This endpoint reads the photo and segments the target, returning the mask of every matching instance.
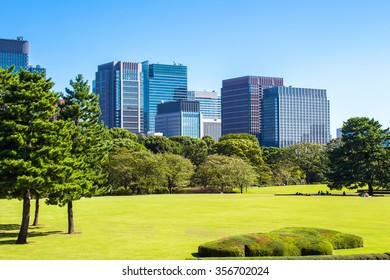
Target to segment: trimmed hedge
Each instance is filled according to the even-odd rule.
[[[378,253],[376,254],[366,254],[344,255],[326,255],[304,256],[285,256],[269,257],[271,256],[265,257],[235,257],[221,258],[223,257],[207,258],[213,260],[390,260],[390,253]]]
[[[357,236],[326,229],[290,227],[292,228],[285,228],[264,234],[256,233],[234,236],[229,237],[214,241],[205,243],[198,247],[198,254],[202,257],[243,257],[266,256],[297,256],[320,255],[333,255],[333,249],[344,249],[362,247],[363,243],[362,238]]]

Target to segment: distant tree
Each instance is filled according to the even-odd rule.
[[[234,134],[229,134],[221,136],[219,140],[220,141],[235,139],[235,140],[238,139],[248,140],[254,143],[255,144],[259,145],[259,142],[255,135],[250,134],[246,133],[232,133]]]
[[[173,193],[173,190],[177,188],[188,186],[191,178],[194,173],[194,166],[189,159],[183,157],[179,155],[170,154],[166,152],[165,154],[161,154],[161,158],[163,161],[165,180],[166,178],[166,185],[168,188],[170,193]]]
[[[142,144],[149,150],[156,154],[159,153],[166,153],[181,154],[181,146],[177,143],[166,137],[162,136],[149,136],[145,137],[141,137],[140,139],[140,143]]]
[[[221,155],[215,155],[217,154],[208,156],[205,162],[201,165],[199,167],[194,177],[196,183],[203,185],[203,187],[211,187],[218,188],[222,192],[229,191],[235,188],[239,188],[241,192],[247,187],[255,183],[257,174],[256,173],[251,165],[245,161],[237,157],[232,157]]]
[[[214,145],[214,153],[227,156],[236,156],[241,158],[247,161],[253,165],[251,166],[257,167],[262,166],[264,162],[262,158],[262,152],[260,147],[257,142],[251,140],[245,139],[236,139],[223,139]]]
[[[231,185],[233,188],[237,188],[239,189],[241,193],[243,193],[243,189],[253,185],[257,183],[257,174],[254,168],[247,162],[240,158],[234,157],[232,157],[228,166],[227,170],[229,174],[231,177]]]
[[[202,139],[194,138],[187,136],[172,136],[174,137],[170,137],[170,140],[179,144],[180,146],[181,155],[190,160],[195,166],[199,166],[200,164],[204,162],[208,154],[208,148],[206,143]]]
[[[390,159],[389,147],[390,133],[390,129],[383,129],[379,122],[373,119],[362,117],[349,118],[343,125],[342,130],[342,138],[331,141],[328,145],[329,169],[328,178],[330,182],[328,185],[331,189],[339,189],[346,187],[351,189],[355,188],[368,186],[369,194],[373,195],[375,186],[385,188],[389,187]]]
[[[208,150],[208,154],[210,154],[213,149],[213,147],[217,142],[214,138],[209,135],[206,135],[202,137],[202,140],[206,143]]]
[[[75,162],[73,169],[72,175],[62,179],[63,183],[58,185],[50,193],[48,199],[48,203],[61,206],[68,205],[68,234],[74,233],[73,202],[83,197],[90,197],[104,192],[104,185],[108,176],[103,171],[103,165],[108,158],[109,144],[109,136],[108,132],[98,120],[101,113],[98,101],[98,96],[91,92],[87,81],[85,81],[82,75],[77,75],[75,81],[70,80],[71,89],[66,88],[66,94],[62,94],[63,101],[59,103],[60,111],[57,119],[68,121],[73,124],[74,132],[72,135],[73,146],[70,152]]]
[[[113,188],[123,187],[131,189],[133,194],[152,193],[155,187],[164,185],[164,172],[165,168],[164,163],[159,156],[149,151],[129,151],[121,147],[116,153],[110,155],[109,169],[110,167],[109,180]]]
[[[56,182],[55,176],[61,175],[64,167],[62,159],[67,156],[71,144],[69,131],[64,122],[54,122],[50,120],[56,112],[58,99],[55,93],[51,90],[54,84],[49,79],[45,79],[43,75],[22,70],[18,73],[12,73],[13,68],[6,70],[0,69],[0,193],[9,198],[17,198],[23,200],[22,221],[16,244],[26,244],[30,217],[30,203],[32,194],[36,196],[48,193],[47,189],[52,187]],[[52,170],[57,170],[56,174]]]
[[[112,128],[108,130],[111,138],[112,143],[111,147],[113,148],[118,147],[124,147],[128,149],[133,151],[146,150],[145,146],[142,146],[144,145],[138,143],[138,137],[136,134],[132,133],[125,129],[121,128]]]
[[[305,174],[306,179],[307,183],[322,182],[326,181],[325,176],[327,169],[327,161],[326,148],[324,145],[312,143],[297,143],[299,144],[292,145],[286,148],[287,155],[288,159],[301,169]]]
[[[263,158],[266,163],[271,165],[279,163],[280,161],[284,161],[288,159],[287,149],[286,148],[270,147],[262,147],[263,157]]]

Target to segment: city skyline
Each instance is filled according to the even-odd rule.
[[[0,37],[12,39],[22,36],[30,43],[30,65],[43,64],[55,84],[54,90],[64,92],[70,80],[80,73],[92,83],[97,66],[108,61],[150,61],[170,64],[174,61],[188,66],[188,90],[210,90],[221,91],[222,80],[249,75],[260,76],[283,77],[286,86],[326,89],[330,101],[331,133],[334,138],[337,129],[350,117],[361,116],[376,118],[385,128],[390,126],[388,107],[390,103],[390,85],[386,82],[388,78],[390,40],[386,35],[390,25],[390,3],[379,1],[330,1],[319,3],[308,1],[240,1],[199,1],[192,3],[177,1],[108,2],[100,1],[43,1],[36,3],[22,0],[17,2],[1,1],[3,10],[18,11],[18,21],[14,20],[13,12],[3,13],[4,21],[13,23],[1,29]],[[32,18],[42,18],[43,14],[45,18],[43,25],[31,24]],[[110,14],[114,14],[116,20],[108,21],[104,19]]]

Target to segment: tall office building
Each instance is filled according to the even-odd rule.
[[[15,66],[15,71],[19,71],[20,68],[27,70],[28,69],[29,53],[29,42],[23,39],[23,37],[17,37],[17,40],[7,39],[0,39],[0,67],[4,69],[13,65]]]
[[[252,76],[246,76],[222,81],[221,97],[222,111],[221,110],[222,126],[222,136],[231,133],[248,133],[253,134],[259,137],[261,132],[261,106],[263,95],[263,89],[275,86],[283,86],[283,78]]]
[[[18,72],[21,68],[27,70],[31,72],[46,73],[46,69],[38,65],[35,67],[29,65],[29,42],[25,40],[20,35],[16,40],[10,39],[0,39],[0,68],[4,69],[8,67],[14,66],[15,67],[14,71]]]
[[[198,101],[200,104],[200,111],[202,116],[201,121],[201,138],[205,135],[211,136],[218,141],[221,136],[221,97],[217,92],[213,91],[188,91],[188,100]]]
[[[157,105],[164,101],[168,101],[187,100],[187,66],[182,66],[184,65],[174,63],[173,65],[159,64],[151,64],[147,61],[142,63],[142,68],[144,80],[144,90],[145,96],[144,100],[145,124],[145,133],[160,132],[155,129],[155,119],[157,112]]]
[[[264,146],[287,147],[294,144],[304,142],[310,143],[327,144],[330,139],[330,122],[329,103],[325,89],[314,89],[287,87],[275,87],[264,90],[264,96],[262,102],[262,131],[261,144]]]
[[[200,106],[199,101],[177,100],[179,101],[164,102],[157,105],[157,114],[155,119],[155,123],[156,131],[162,132],[164,136],[168,137],[175,136],[189,136],[195,138],[200,138],[201,119]]]
[[[115,61],[104,64],[98,66],[98,70],[95,75],[94,87],[95,93],[99,95],[99,101],[102,113],[101,119],[107,127],[111,128],[115,127],[122,128],[134,133],[143,133],[144,129],[144,112],[143,108],[144,104],[143,99],[143,78],[142,67],[141,63],[131,62]]]

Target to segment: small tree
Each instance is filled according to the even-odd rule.
[[[183,157],[179,155],[165,153],[161,155],[161,157],[164,163],[163,165],[165,170],[164,171],[165,176],[166,180],[166,184],[168,188],[170,193],[172,194],[174,189],[182,187],[188,186],[191,178],[194,172],[194,166],[189,159]]]
[[[231,177],[231,183],[233,188],[239,188],[240,192],[243,193],[243,189],[253,185],[257,183],[257,176],[256,172],[252,166],[248,163],[240,158],[232,157],[230,161],[227,171]]]
[[[388,164],[390,155],[389,150],[390,133],[389,129],[382,129],[378,121],[363,117],[357,117],[347,120],[343,125],[341,139],[337,139],[328,144],[329,169],[328,178],[330,182],[328,185],[331,189],[341,189],[342,187],[353,188],[368,186],[369,194],[373,196],[374,186],[387,188],[389,185],[389,178],[390,168]]]
[[[75,81],[70,82],[72,89],[66,88],[66,94],[62,95],[63,101],[59,103],[60,111],[58,118],[72,123],[73,127],[71,156],[73,161],[72,168],[72,173],[67,177],[62,178],[62,183],[57,185],[50,193],[48,203],[63,206],[68,205],[68,234],[74,233],[73,205],[73,201],[85,197],[90,197],[105,191],[102,187],[106,180],[106,175],[103,171],[103,164],[108,159],[109,141],[109,136],[107,131],[98,121],[100,114],[100,107],[98,103],[98,96],[91,92],[87,81],[84,80],[82,75],[78,75]]]

